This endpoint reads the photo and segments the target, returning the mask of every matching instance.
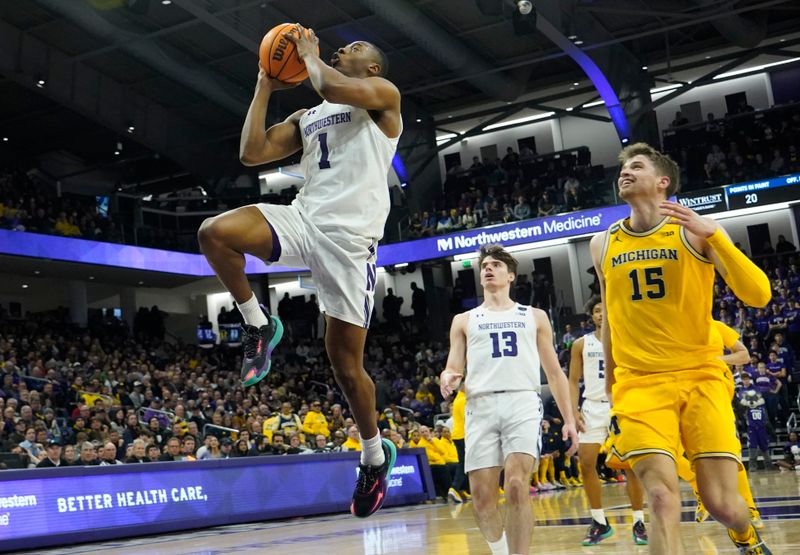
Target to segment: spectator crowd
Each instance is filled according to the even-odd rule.
[[[678,112],[664,138],[664,148],[681,167],[682,173],[683,190],[699,189],[744,182],[800,172],[800,113],[796,106],[780,106],[757,112],[743,101],[733,113],[724,118],[716,118],[713,113],[707,114],[705,122],[698,124],[689,124],[687,119]]]
[[[542,156],[536,156],[530,148],[524,146],[518,154],[509,146],[504,157],[485,164],[476,155],[466,170],[457,164],[448,169],[444,186],[444,194],[436,200],[431,210],[410,216],[408,238],[412,239],[489,225],[523,220],[583,209],[595,205],[596,200],[592,187],[602,178],[603,170],[590,164],[590,153],[586,147],[572,151]]]

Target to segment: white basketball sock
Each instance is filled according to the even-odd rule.
[[[505,532],[504,530],[501,538],[495,542],[487,542],[490,548],[492,555],[509,555],[508,545]]]
[[[360,460],[361,464],[372,466],[381,466],[385,460],[385,456],[382,445],[382,439],[379,432],[373,438],[367,439],[361,437],[361,446],[362,448]]]
[[[644,522],[644,515],[643,510],[633,510],[632,512],[633,516],[633,520],[634,524],[638,521]]]
[[[261,326],[268,325],[267,317],[264,313],[260,306],[257,298],[254,293],[253,293],[250,299],[243,303],[236,303],[241,313],[246,324],[260,328]]]
[[[607,521],[603,509],[591,509],[590,512],[593,519],[598,523],[602,525],[606,525]]]

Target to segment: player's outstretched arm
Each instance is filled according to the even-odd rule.
[[[448,399],[459,387],[465,373],[466,357],[466,325],[468,318],[468,313],[463,313],[455,316],[451,324],[450,337],[450,348],[445,368],[440,375],[440,390],[443,398]]]
[[[662,215],[672,217],[672,222],[684,227],[688,232],[687,237],[694,247],[713,262],[717,270],[732,290],[734,294],[746,304],[755,307],[764,307],[771,299],[771,285],[767,275],[733,244],[725,230],[713,219],[699,215],[691,209],[670,201],[664,201],[660,206]]]
[[[571,405],[578,431],[585,432],[583,420],[579,408],[579,383],[583,375],[583,348],[585,341],[583,336],[574,341],[571,348],[569,372],[569,385]]]
[[[299,121],[305,110],[300,110],[292,114],[284,121],[274,125],[265,131],[264,127],[265,123],[268,103],[272,92],[294,86],[269,78],[263,68],[260,67],[256,88],[241,132],[239,159],[245,166],[254,166],[285,158],[296,152],[302,148],[302,140],[299,128]]]
[[[606,394],[609,401],[613,406],[612,390],[615,379],[614,371],[616,366],[612,353],[611,334],[611,325],[608,318],[607,309],[605,283],[602,268],[602,263],[603,251],[608,236],[608,232],[604,231],[593,236],[590,242],[590,250],[596,274],[599,282],[601,299],[603,324],[601,330],[601,341],[603,346],[606,389]]]
[[[562,431],[564,441],[571,440],[571,447],[566,453],[571,456],[578,450],[578,440],[574,417],[570,399],[569,384],[562,370],[554,347],[552,327],[546,313],[540,309],[533,308],[533,312],[537,327],[537,345],[542,367],[546,375],[551,392],[555,399],[559,410],[564,420]]]
[[[729,354],[719,356],[720,360],[731,366],[747,364],[750,360],[750,355],[748,350],[742,342],[737,340],[732,346],[725,346],[731,351]]]
[[[313,30],[298,25],[300,33],[284,34],[285,37],[296,45],[298,55],[305,63],[312,85],[321,97],[329,102],[339,104],[346,104],[367,110],[380,111],[396,111],[399,115],[400,105],[400,93],[395,85],[382,77],[354,78],[345,75],[324,63],[320,58],[317,49],[318,40]]]

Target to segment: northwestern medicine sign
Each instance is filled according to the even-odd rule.
[[[484,244],[501,243],[507,246],[538,243],[550,240],[600,232],[630,214],[627,205],[617,205],[486,227],[411,241],[381,245],[378,250],[378,266],[385,266],[440,258],[477,251]],[[213,276],[213,272],[202,255],[16,231],[0,230],[0,254],[52,259],[196,276]],[[705,214],[795,200],[799,197],[800,175],[796,174],[760,181],[685,193],[679,195],[678,202],[700,213]],[[270,266],[248,255],[245,272],[251,274],[306,271],[305,269]]]
[[[384,266],[426,260],[473,252],[485,244],[501,243],[507,246],[530,243],[534,243],[603,231],[616,221],[629,215],[628,205],[618,205],[505,224],[465,231],[408,242],[380,246],[378,250],[378,266]]]

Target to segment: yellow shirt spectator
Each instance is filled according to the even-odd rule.
[[[454,440],[463,440],[465,436],[464,428],[465,424],[465,412],[466,396],[464,391],[459,390],[452,404],[452,409],[453,427],[451,437]]]
[[[413,448],[424,448],[426,452],[429,463],[432,466],[445,464],[444,452],[435,444],[428,428],[423,425],[419,430],[412,431],[412,440],[409,445]]]
[[[320,412],[321,406],[319,402],[313,402],[309,411],[306,415],[303,422],[302,431],[306,434],[313,436],[321,434],[328,438],[330,437],[330,433],[326,417]]]
[[[435,403],[435,399],[433,395],[427,390],[423,384],[421,384],[418,390],[415,395],[416,401],[422,402],[426,399],[428,399],[429,403],[433,405]]]
[[[433,443],[438,447],[443,454],[445,464],[446,463],[458,463],[458,456],[456,447],[448,433],[442,435],[442,437],[433,439]]]
[[[359,434],[356,426],[351,426],[348,430],[348,437],[346,441],[342,444],[343,450],[352,451],[361,451],[361,447]]]
[[[272,438],[273,432],[277,429],[278,421],[278,416],[274,415],[264,420],[262,427],[262,435],[268,438],[269,441],[272,442]]]

